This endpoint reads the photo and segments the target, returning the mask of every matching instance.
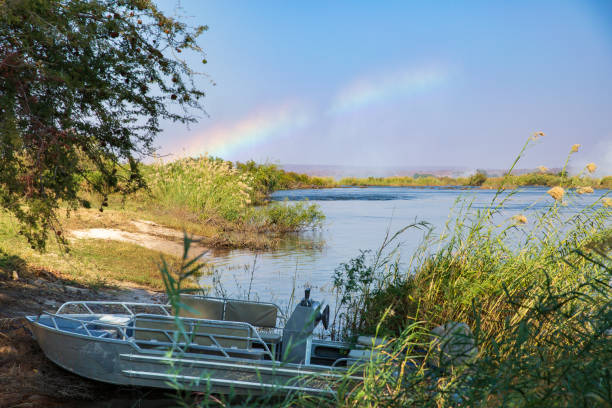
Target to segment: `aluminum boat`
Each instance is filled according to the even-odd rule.
[[[297,391],[313,393],[332,393],[340,381],[359,381],[359,376],[348,375],[347,370],[370,354],[365,349],[369,340],[360,349],[348,343],[316,339],[313,333],[320,321],[326,327],[329,320],[329,307],[310,299],[310,290],[306,289],[305,295],[281,328],[279,322],[283,321],[279,307],[272,303],[181,294],[178,310],[167,304],[85,301],[65,302],[55,313],[45,312],[37,316],[26,316],[30,329],[46,356],[56,364],[78,375],[107,383],[165,388],[176,388],[230,394],[254,394]]]

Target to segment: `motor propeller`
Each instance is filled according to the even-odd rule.
[[[317,325],[320,320],[322,322],[324,329],[328,330],[329,324],[330,309],[329,305],[326,305],[322,312],[319,313],[316,319],[316,323]]]
[[[325,330],[327,330],[329,326],[330,308],[327,304],[322,313],[322,323],[324,327]]]

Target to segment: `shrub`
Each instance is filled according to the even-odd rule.
[[[182,159],[165,164],[159,163],[150,166],[147,173],[147,181],[156,202],[169,206],[184,206],[199,214],[202,219],[210,218],[218,215],[230,221],[234,221],[244,214],[253,194],[252,180],[248,175],[241,173],[232,167],[231,163],[206,157],[195,159]]]
[[[280,186],[282,173],[273,165],[258,165],[251,161],[243,164],[238,162],[235,167],[231,163],[218,158],[201,157],[196,159],[189,158],[166,163],[158,163],[148,166],[144,170],[151,193],[150,199],[153,204],[168,207],[184,207],[196,214],[203,221],[213,220],[219,217],[240,227],[247,226],[257,228],[262,231],[287,232],[319,227],[323,219],[323,215],[315,204],[299,203],[274,203],[253,208],[253,204],[262,203],[269,194]]]
[[[482,186],[485,182],[487,180],[487,176],[485,172],[478,170],[476,173],[469,178],[468,183],[469,186]]]

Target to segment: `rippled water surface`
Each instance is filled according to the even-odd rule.
[[[456,208],[458,198],[462,203],[471,202],[473,211],[488,207],[495,194],[495,190],[443,188],[367,187],[361,188],[308,189],[275,192],[271,198],[275,200],[301,201],[306,199],[319,205],[326,217],[323,227],[319,230],[286,239],[280,249],[258,254],[253,275],[245,270],[245,265],[253,265],[255,253],[245,250],[235,250],[211,254],[209,259],[221,273],[221,283],[229,295],[243,295],[250,290],[251,297],[267,300],[271,299],[285,305],[294,287],[298,290],[300,297],[304,285],[311,285],[317,297],[329,297],[334,270],[340,263],[345,262],[358,255],[360,250],[377,249],[383,241],[387,230],[395,231],[416,221],[428,221],[438,235],[449,218],[452,208]],[[545,211],[553,201],[546,193],[547,188],[526,188],[511,197],[497,217],[500,221],[520,213],[533,220],[539,211]],[[566,214],[578,212],[608,191],[597,190],[595,194],[568,197],[568,206],[562,209]],[[415,229],[402,234],[401,259],[408,259],[422,240],[423,232]]]

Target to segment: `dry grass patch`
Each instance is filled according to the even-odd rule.
[[[19,235],[16,221],[5,214],[0,216],[0,264],[0,268],[9,273],[16,269],[19,274],[38,269],[46,270],[57,278],[74,282],[88,287],[139,286],[157,290],[163,290],[163,281],[158,269],[160,253],[140,246],[127,243],[92,239],[76,240],[70,242],[69,251],[53,242],[48,242],[47,251],[42,253],[29,247],[25,238]],[[180,264],[180,260],[177,256],[163,255],[171,268]],[[107,218],[99,218],[89,225],[110,226]],[[84,217],[90,216],[87,212],[83,212]]]

